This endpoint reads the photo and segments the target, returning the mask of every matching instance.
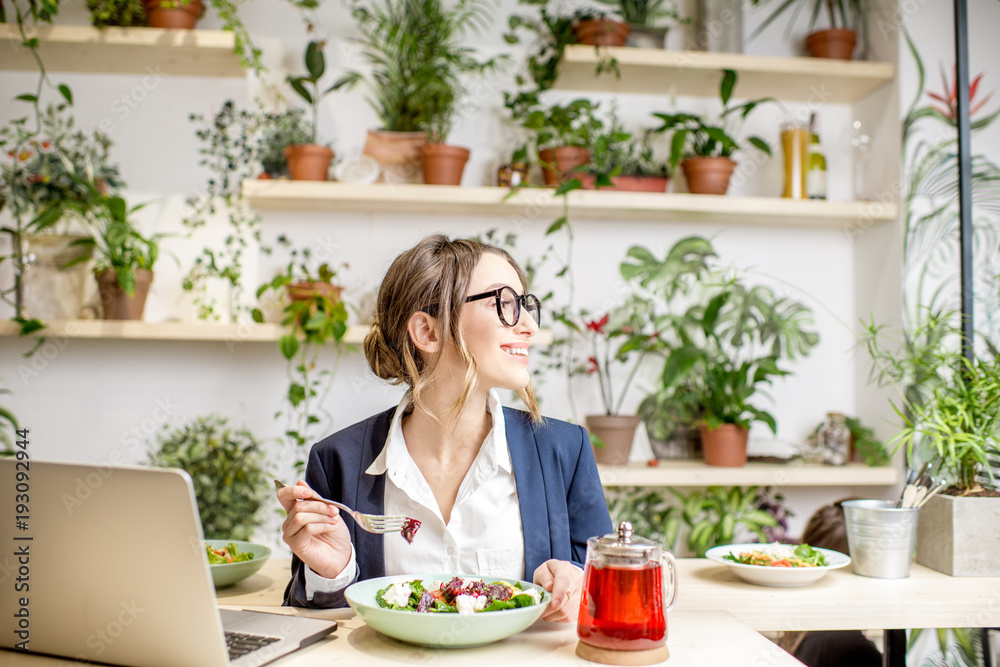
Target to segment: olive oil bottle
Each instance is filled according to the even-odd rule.
[[[816,113],[810,115],[810,140],[806,173],[806,192],[808,198],[825,200],[827,196],[827,181],[826,160],[816,128]]]

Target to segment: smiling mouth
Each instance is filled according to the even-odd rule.
[[[518,348],[513,347],[509,348],[504,348],[505,351],[512,356],[528,357],[528,352],[527,348]]]

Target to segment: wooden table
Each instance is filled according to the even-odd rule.
[[[737,578],[728,567],[703,559],[678,559],[678,579],[680,583],[677,605],[670,615],[670,647],[673,654],[698,649],[704,636],[686,624],[695,619],[691,614],[724,610],[755,631],[779,631],[877,629],[886,630],[885,665],[905,666],[905,637],[902,628],[977,627],[1000,627],[1000,578],[951,577],[913,562],[909,578],[895,580],[877,579],[855,575],[849,567],[833,571],[809,587],[777,588],[748,584]],[[270,605],[280,598],[285,581],[283,568],[288,566],[279,561],[268,564],[263,573],[279,582],[275,587],[238,587],[220,593],[220,604],[251,605]],[[697,641],[690,647],[678,643],[678,638],[692,630]],[[568,630],[566,641],[573,643],[573,632]],[[705,664],[743,664],[714,662]],[[669,665],[680,663],[672,658]]]
[[[680,587],[677,606],[669,615],[669,667],[699,666],[791,666],[800,664],[757,631],[921,628],[934,627],[987,627],[1000,625],[1000,578],[954,578],[915,564],[908,579],[884,580],[856,576],[847,568],[831,572],[813,585],[788,589],[756,586],[739,581],[727,567],[702,559],[678,559]],[[220,606],[338,619],[340,627],[330,638],[282,659],[274,665],[309,667],[332,664],[355,665],[381,665],[432,662],[443,665],[531,664],[550,666],[592,664],[575,657],[575,626],[539,622],[527,631],[496,644],[472,649],[452,650],[417,647],[392,640],[372,630],[349,609],[314,611],[279,607],[289,568],[289,560],[272,559],[257,575],[218,593]],[[0,651],[0,667],[19,665],[71,665],[71,661]],[[902,665],[905,658],[890,651],[887,657]]]
[[[526,631],[491,645],[467,649],[433,649],[406,644],[387,637],[371,629],[351,609],[309,610],[280,607],[282,593],[289,577],[289,560],[271,559],[260,572],[232,587],[218,591],[218,603],[225,607],[310,616],[338,620],[339,628],[326,639],[272,663],[276,667],[316,667],[369,665],[429,664],[450,666],[534,665],[548,667],[596,665],[574,655],[577,642],[575,625],[538,622]],[[726,611],[718,609],[678,609],[669,614],[668,624],[670,659],[664,665],[671,667],[803,667],[800,662]],[[0,650],[0,667],[75,666],[80,663],[67,660]]]

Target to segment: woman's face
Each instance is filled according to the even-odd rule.
[[[505,326],[498,316],[495,298],[490,297],[463,304],[461,312],[460,327],[467,346],[477,364],[479,387],[484,390],[495,388],[516,391],[526,387],[530,381],[528,348],[530,340],[538,330],[538,326],[526,309],[522,308],[518,322],[514,327]],[[466,297],[507,286],[512,287],[517,294],[522,294],[521,282],[516,271],[507,260],[497,254],[487,253],[482,256],[471,276]]]

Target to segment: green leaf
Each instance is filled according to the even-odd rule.
[[[568,223],[568,218],[564,216],[554,221],[546,230],[545,234],[548,235],[554,233],[560,229]]]
[[[279,342],[279,348],[284,358],[290,360],[294,358],[299,348],[299,342],[297,338],[294,334],[287,334],[280,337]]]
[[[31,103],[35,103],[38,101],[38,97],[36,95],[28,94],[23,94],[15,97],[15,100],[23,101]]]
[[[63,84],[59,84],[58,89],[60,93],[67,102],[68,104],[73,105],[73,96],[71,90],[67,85]]]
[[[306,79],[288,77],[287,81],[293,89],[298,94],[309,104],[313,104],[313,98],[309,91],[304,87],[303,82]]]
[[[723,75],[720,84],[720,96],[723,106],[727,106],[733,92],[737,79],[737,75],[735,71],[727,69],[723,71]]]
[[[581,180],[574,178],[565,181],[556,188],[555,196],[562,196],[574,190],[582,189],[582,185]]]
[[[760,150],[769,156],[773,155],[772,154],[770,146],[764,140],[759,137],[755,136],[751,136],[748,140],[752,145]]]
[[[314,82],[318,82],[325,72],[325,60],[321,44],[315,41],[311,41],[307,46],[305,57],[305,63],[311,78]]]

